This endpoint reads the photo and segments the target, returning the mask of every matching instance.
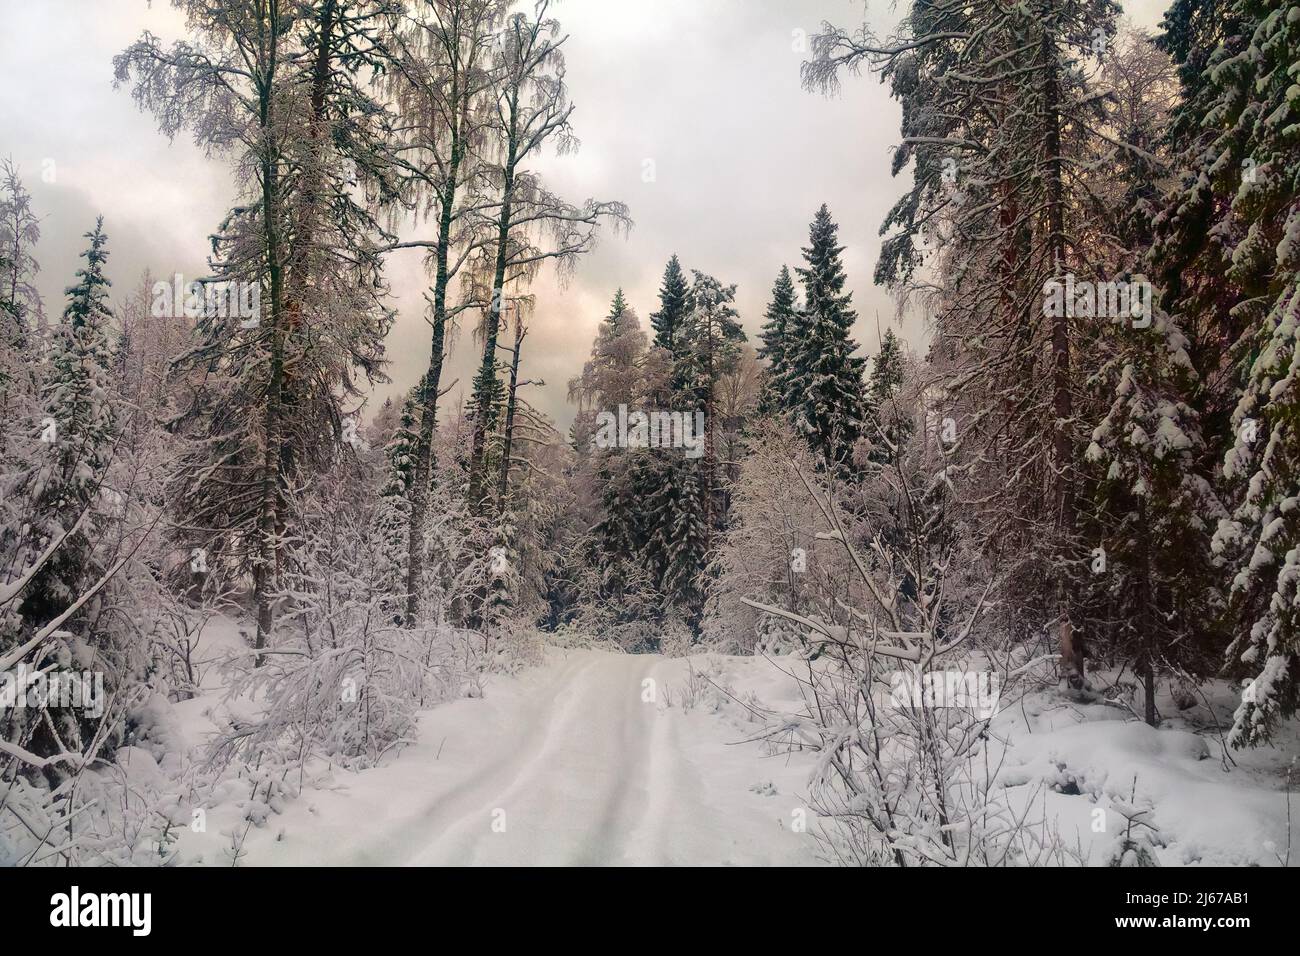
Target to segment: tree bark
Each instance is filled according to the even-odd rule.
[[[484,352],[476,387],[478,398],[471,451],[469,485],[471,506],[481,509],[486,493],[485,487],[487,414],[484,406],[496,374],[496,350],[505,295],[504,287],[518,150],[517,127],[519,89],[517,83],[510,93],[510,127],[508,132],[501,207],[499,212],[491,306],[486,317]]]
[[[1052,406],[1054,422],[1052,463],[1055,477],[1058,541],[1057,570],[1058,640],[1062,671],[1069,685],[1077,690],[1083,687],[1085,673],[1082,648],[1073,626],[1070,596],[1070,571],[1075,523],[1075,506],[1072,484],[1072,446],[1069,423],[1072,416],[1071,367],[1068,310],[1063,309],[1052,319],[1051,348],[1053,363]],[[1041,43],[1044,74],[1043,110],[1044,114],[1045,181],[1047,190],[1048,244],[1053,278],[1060,278],[1065,266],[1064,192],[1062,180],[1059,65],[1056,48],[1050,30],[1052,4],[1044,3],[1044,26]]]
[[[436,268],[433,295],[433,329],[431,345],[430,366],[419,386],[418,403],[421,413],[416,449],[408,543],[407,595],[405,613],[406,627],[415,627],[419,602],[419,588],[424,568],[424,530],[428,512],[431,477],[434,464],[433,446],[441,375],[444,361],[446,321],[446,290],[448,282],[448,260],[457,175],[463,152],[458,131],[453,139],[449,178],[443,190],[439,237],[436,249]]]
[[[281,325],[283,305],[283,279],[278,221],[280,196],[278,188],[279,163],[274,151],[271,127],[274,119],[272,108],[277,64],[276,50],[279,39],[278,7],[272,3],[269,19],[269,63],[259,83],[259,121],[262,136],[260,168],[267,265],[270,280],[269,313],[270,366],[264,418],[264,439],[261,499],[257,524],[258,550],[254,566],[254,595],[257,617],[254,664],[260,667],[273,625],[272,598],[277,586],[279,551],[276,535],[280,517],[279,510],[281,474],[281,406],[284,370],[284,339]]]
[[[1144,719],[1149,726],[1156,727],[1159,723],[1155,705],[1155,651],[1156,645],[1152,610],[1153,590],[1151,584],[1150,540],[1145,501],[1138,499],[1139,533],[1139,558],[1137,595],[1140,650],[1140,669],[1144,690]]]
[[[522,343],[526,332],[521,322],[517,328],[512,356],[503,441],[503,456],[499,475],[498,496],[498,512],[504,514],[509,488],[509,479],[511,464],[512,445],[518,383],[518,372]]]

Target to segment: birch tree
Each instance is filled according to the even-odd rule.
[[[493,143],[496,159],[488,165],[496,200],[484,213],[484,228],[494,238],[482,251],[477,273],[481,280],[477,293],[483,309],[483,357],[474,383],[472,403],[478,408],[470,454],[469,498],[477,507],[488,493],[485,442],[490,424],[485,413],[491,395],[499,391],[497,345],[507,288],[528,284],[548,260],[564,273],[573,269],[579,256],[592,248],[601,220],[612,220],[617,227],[630,224],[624,204],[591,200],[576,206],[551,193],[529,165],[550,144],[560,156],[578,147],[570,120],[575,107],[568,101],[560,24],[548,16],[549,0],[538,0],[531,14],[514,13],[497,36],[493,58],[494,94]],[[490,275],[490,285],[481,281]]]
[[[448,306],[449,284],[485,240],[477,213],[485,206],[486,170],[480,156],[487,145],[493,77],[488,55],[505,8],[499,0],[421,0],[405,18],[396,38],[397,56],[389,90],[403,119],[397,130],[402,140],[396,149],[406,171],[405,195],[422,223],[434,223],[433,236],[394,243],[390,249],[417,248],[424,250],[433,281],[427,299],[432,333],[429,366],[415,390],[415,409],[418,415],[407,544],[405,624],[414,627],[419,613],[421,584],[425,568],[426,532],[430,506],[430,482],[435,472],[434,440],[443,369],[450,325],[459,313],[474,306],[472,300]]]

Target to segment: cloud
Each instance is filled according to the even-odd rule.
[[[656,307],[661,272],[669,256],[739,286],[737,299],[746,332],[756,336],[774,277],[782,264],[797,265],[813,213],[825,201],[839,223],[848,281],[859,316],[856,337],[867,353],[875,352],[877,322],[890,323],[895,305],[870,279],[880,247],[877,226],[905,185],[889,177],[889,150],[898,138],[899,108],[873,76],[849,78],[840,97],[829,99],[799,88],[800,37],[813,34],[822,20],[854,25],[864,13],[858,0],[811,0],[795,5],[779,0],[566,0],[552,8],[568,34],[567,73],[581,148],[577,155],[546,159],[539,167],[554,190],[570,199],[619,199],[629,204],[636,225],[628,238],[605,236],[565,286],[545,272],[532,289],[538,303],[525,349],[524,376],[546,378],[546,389],[533,389],[530,399],[566,426],[573,413],[565,398],[567,379],[579,371],[616,288],[621,287],[644,320]],[[47,311],[56,316],[95,214],[103,212],[111,239],[110,276],[122,295],[147,265],[158,274],[204,275],[208,234],[218,225],[233,194],[229,168],[181,139],[170,145],[124,91],[111,88],[111,58],[147,28],[167,41],[182,35],[183,20],[167,2],[48,0],[7,12],[8,43],[0,95],[9,141],[0,145],[23,166],[45,234],[38,251]],[[393,253],[387,270],[400,316],[388,342],[392,383],[377,388],[376,399],[401,393],[416,382],[427,366],[430,336],[421,293],[429,286],[417,251]],[[473,336],[464,329],[450,358],[444,381],[461,380],[446,402],[466,393],[477,359]],[[1150,27],[1158,16],[1159,0],[1130,4],[1136,22]],[[902,333],[917,348],[925,335],[918,318],[910,316]],[[50,184],[39,178],[50,159],[57,175]]]

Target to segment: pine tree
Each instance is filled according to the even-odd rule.
[[[674,253],[666,265],[659,293],[660,307],[658,311],[651,314],[650,319],[654,334],[653,345],[674,352],[676,348],[678,333],[689,307],[689,286],[678,259]]]
[[[795,332],[796,311],[794,286],[788,267],[783,265],[773,288],[771,300],[765,313],[766,320],[760,335],[761,344],[758,350],[758,356],[768,362],[764,370],[759,412],[765,414],[774,411],[785,411],[791,406],[787,391],[788,365],[787,344]]]
[[[846,278],[840,258],[843,247],[837,244],[837,227],[824,203],[817,213],[810,228],[810,245],[802,250],[807,265],[796,270],[803,284],[805,303],[798,336],[785,351],[790,374],[788,390],[794,422],[827,469],[840,469],[849,462],[854,446],[862,434],[865,420],[863,381],[864,360],[854,355],[858,345],[849,337],[856,315],[850,307],[851,294],[843,291]]]

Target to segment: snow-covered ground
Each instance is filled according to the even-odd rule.
[[[798,793],[807,777],[807,761],[767,756],[761,743],[739,743],[744,731],[703,700],[686,707],[691,682],[687,660],[586,650],[550,649],[543,665],[515,677],[492,677],[482,698],[463,698],[422,713],[419,740],[380,767],[357,774],[335,772],[332,789],[309,789],[247,838],[245,864],[304,864],[676,864],[816,864],[815,840],[808,832],[792,832],[812,816]],[[235,807],[214,808],[205,834],[185,833],[184,856],[201,851],[205,862],[223,863],[224,831],[239,820]]]
[[[249,826],[239,786],[227,784],[207,809],[206,832],[182,832],[181,861],[229,866],[231,833],[240,833],[243,865],[362,864],[812,865],[824,861],[806,787],[817,756],[811,749],[782,754],[755,738],[762,722],[753,709],[790,712],[801,706],[795,682],[771,659],[712,655],[678,658],[547,647],[540,666],[487,679],[481,696],[457,699],[422,712],[416,742],[386,756],[381,766],[357,773],[317,767],[305,776],[301,792]],[[1161,704],[1170,717],[1154,730],[1113,704],[1080,705],[1046,688],[1003,710],[993,723],[991,738],[1007,745],[996,785],[1013,804],[1028,804],[1092,865],[1104,864],[1134,809],[1160,832],[1152,851],[1162,865],[1278,865],[1289,847],[1286,772],[1297,750],[1294,724],[1276,747],[1232,755],[1229,764],[1204,706],[1180,715],[1169,700]],[[214,695],[175,705],[180,736],[198,753],[209,730]],[[1212,684],[1207,702],[1222,720],[1230,713],[1232,690]],[[230,621],[216,620],[209,653],[240,640]],[[123,758],[150,761],[136,747]]]
[[[1090,865],[1103,865],[1128,817],[1139,810],[1142,823],[1159,831],[1153,851],[1160,865],[1278,866],[1286,858],[1288,843],[1300,837],[1297,831],[1289,842],[1287,778],[1300,750],[1296,723],[1285,726],[1273,746],[1249,751],[1226,750],[1208,710],[1202,704],[1182,715],[1164,693],[1157,697],[1165,719],[1154,729],[1114,704],[1076,704],[1051,691],[1039,691],[1000,714],[993,728],[1008,740],[1007,761],[998,778],[1003,787],[1026,790],[1042,782],[1045,813],[1069,845],[1081,847]],[[1225,682],[1206,684],[1207,703],[1223,729],[1229,725],[1237,694]],[[1300,816],[1300,794],[1290,794],[1290,814]],[[1290,854],[1290,864],[1300,862],[1299,844]],[[1104,811],[1104,830],[1100,828],[1098,810]]]

